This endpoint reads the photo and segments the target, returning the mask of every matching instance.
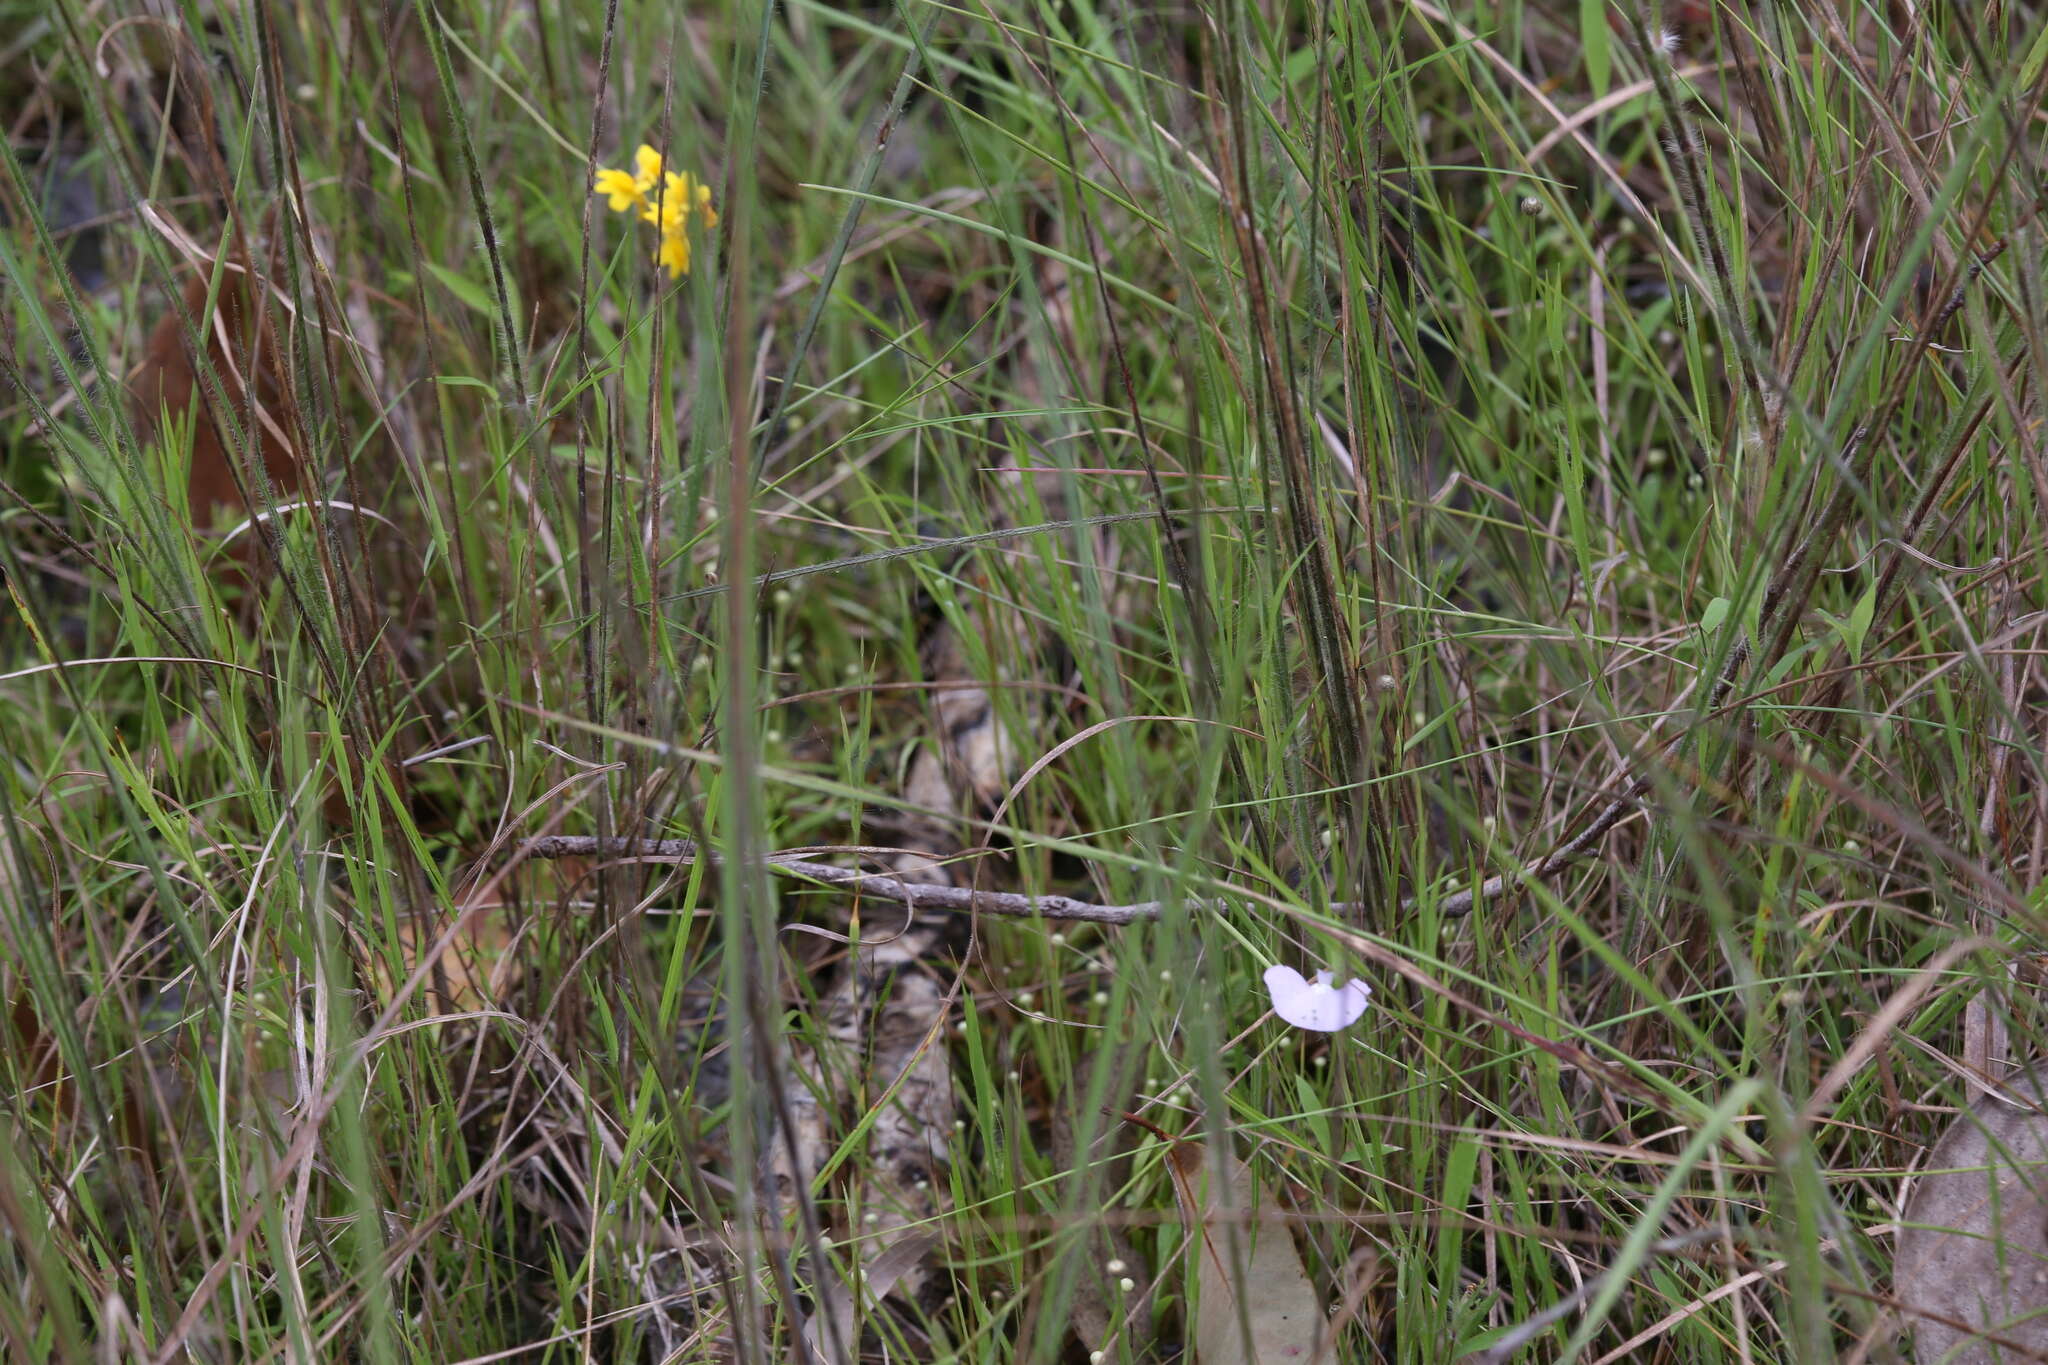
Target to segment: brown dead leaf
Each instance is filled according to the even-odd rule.
[[[2025,1360],[2048,1361],[2048,1064],[2010,1077],[1997,1094],[1986,1094],[1955,1120],[1929,1154],[1906,1199],[1894,1267],[1894,1286],[1915,1340],[1915,1359],[1923,1364],[1974,1365]]]
[[[440,945],[438,957],[448,995],[444,1008],[469,1012],[503,1000],[520,978],[523,966],[511,950],[518,936],[513,927],[514,909],[549,887],[535,884],[544,878],[551,883],[558,871],[540,863],[517,867],[506,882],[475,887],[463,898],[452,933],[448,918],[431,918],[423,927],[408,917],[397,925],[402,973],[394,983],[380,965],[377,973],[380,999],[389,1002],[393,990],[419,966],[422,957]],[[422,991],[433,989],[435,978],[429,974]]]
[[[238,267],[223,273],[212,309],[208,311],[209,277],[192,271],[178,300],[149,333],[142,363],[129,384],[135,419],[146,435],[155,436],[166,413],[175,418],[196,412],[187,495],[195,529],[212,525],[224,508],[248,515],[262,509],[249,505],[230,430],[249,416],[249,382],[254,379],[257,448],[265,471],[279,497],[304,491],[304,470],[282,423],[289,399],[278,347],[266,308],[258,306],[260,284],[254,288]],[[207,347],[206,368],[197,363],[187,346],[194,331]],[[208,367],[222,389],[218,395],[202,377]],[[215,408],[217,396],[226,398],[227,416]]]
[[[1220,1180],[1204,1144],[1182,1139],[1170,1146],[1168,1167],[1198,1263],[1196,1316],[1192,1343],[1201,1365],[1312,1365],[1335,1360],[1334,1344],[1320,1300],[1296,1250],[1288,1225],[1273,1216],[1278,1201],[1257,1184],[1245,1162],[1226,1155]]]
[[[487,1001],[501,1000],[507,988],[517,980],[520,968],[507,954],[512,936],[500,911],[485,909],[469,915],[440,955],[440,966],[446,977],[450,1008],[460,1012],[484,1008]],[[418,964],[421,948],[410,922],[400,924],[398,935],[408,972]],[[428,950],[444,936],[444,931],[430,930],[425,937]],[[386,983],[384,993],[388,1000],[390,985]]]

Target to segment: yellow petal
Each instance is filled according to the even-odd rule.
[[[603,169],[598,172],[593,192],[607,196],[609,210],[616,212],[624,211],[640,200],[641,194],[632,176],[622,170]]]
[[[652,200],[645,201],[640,217],[642,221],[657,225],[665,235],[683,231],[683,212],[677,199],[664,195],[658,203]]]
[[[662,173],[663,159],[661,154],[649,145],[643,144],[635,152],[635,180],[642,193],[652,190]]]
[[[664,216],[671,216],[679,222],[686,214],[693,201],[695,186],[694,178],[688,173],[671,173],[666,178],[663,200]]]
[[[689,272],[691,251],[687,237],[679,233],[671,235],[664,235],[655,258],[658,264],[668,269],[672,279]]]

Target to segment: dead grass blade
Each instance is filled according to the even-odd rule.
[[[1197,1259],[1198,1296],[1193,1341],[1201,1365],[1275,1365],[1279,1362],[1334,1362],[1334,1343],[1318,1297],[1284,1222],[1254,1216],[1258,1207],[1271,1208],[1276,1200],[1258,1185],[1247,1165],[1233,1155],[1221,1154],[1220,1170],[1203,1143],[1179,1138],[1168,1149],[1168,1171],[1189,1232],[1189,1249]]]

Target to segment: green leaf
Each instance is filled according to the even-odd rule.
[[[1703,632],[1710,634],[1717,630],[1726,619],[1731,608],[1731,601],[1725,597],[1717,596],[1708,603],[1700,622],[1700,627]]]
[[[488,317],[495,317],[496,312],[495,305],[486,290],[459,274],[432,262],[426,262],[426,268],[438,281],[468,307]]]
[[[1474,1182],[1480,1151],[1479,1141],[1467,1136],[1461,1136],[1454,1140],[1446,1164],[1440,1194],[1445,1222],[1438,1234],[1438,1271],[1440,1284],[1456,1284],[1464,1229],[1462,1221]]]
[[[2044,27],[2036,36],[2023,60],[2017,87],[2020,91],[2030,89],[2041,73],[2044,63],[2048,61],[2048,27]]]
[[[1877,585],[1874,581],[1865,591],[1840,629],[1853,661],[1860,662],[1865,641],[1873,619],[1876,602]]]
[[[1607,22],[1605,0],[1580,0],[1579,17],[1586,76],[1593,95],[1597,98],[1606,95],[1609,86],[1611,66],[1611,34]]]
[[[1810,655],[1812,648],[1811,642],[1807,642],[1787,651],[1771,668],[1765,676],[1764,683],[1766,688],[1774,686],[1785,679],[1801,658]]]

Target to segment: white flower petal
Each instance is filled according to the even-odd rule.
[[[1333,972],[1318,971],[1316,982],[1310,983],[1291,967],[1276,965],[1263,973],[1274,1012],[1287,1022],[1301,1028],[1323,1032],[1333,1032],[1348,1027],[1364,1013],[1369,1002],[1370,986],[1355,978],[1340,987],[1333,984]]]

